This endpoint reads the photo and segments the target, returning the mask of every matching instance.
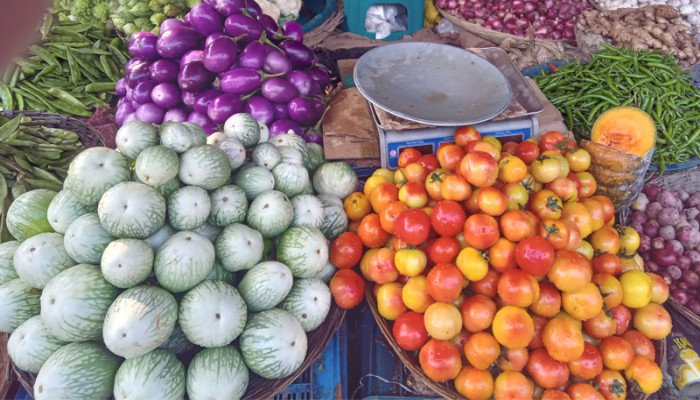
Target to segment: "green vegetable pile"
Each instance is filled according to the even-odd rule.
[[[104,24],[80,23],[64,20],[51,24],[52,19],[48,19],[49,23],[44,26],[42,43],[28,47],[29,56],[23,59],[18,59],[4,71],[2,82],[0,82],[0,98],[3,110],[29,110],[46,111],[73,116],[87,117],[91,115],[94,108],[107,105],[113,97],[116,83],[129,57],[126,49],[121,39],[109,37],[105,30]]]
[[[182,18],[187,12],[192,7],[200,2],[199,0],[117,0],[118,7],[112,14],[111,18],[116,28],[128,37],[137,32],[142,31],[149,31],[158,34],[160,23],[167,18]]]
[[[562,67],[550,74],[537,76],[535,80],[545,95],[561,112],[567,125],[578,139],[588,139],[595,120],[609,108],[622,105],[639,107],[651,116],[657,127],[657,145],[652,162],[663,170],[666,165],[683,162],[700,157],[700,90],[694,86],[690,76],[678,67],[673,57],[647,51],[640,52],[607,46],[594,54],[590,63],[575,62]]]
[[[97,22],[104,23],[108,21],[110,16],[113,0],[55,0],[53,6],[54,10],[62,21],[68,19],[80,22],[88,22],[92,23]]]
[[[41,121],[34,121],[23,115],[16,116],[11,120],[0,114],[0,228],[7,208],[11,200],[30,189],[39,189],[60,190],[62,182],[65,178],[69,164],[78,153],[84,149],[78,134],[68,130],[50,127]]]

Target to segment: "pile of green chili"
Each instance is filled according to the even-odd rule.
[[[560,68],[553,73],[537,76],[535,80],[545,95],[562,114],[565,122],[578,139],[590,137],[591,129],[597,117],[610,108],[617,106],[635,106],[641,108],[654,119],[657,129],[657,145],[652,162],[663,170],[666,165],[683,162],[700,157],[700,89],[695,87],[689,75],[678,67],[673,57],[647,51],[640,52],[607,46],[594,54],[589,63],[575,62]]]
[[[109,37],[106,33],[104,26],[100,27],[90,24],[61,21],[52,26],[45,26],[44,37],[41,43],[29,47],[30,56],[17,60],[5,70],[0,83],[0,98],[3,110],[27,110],[48,111],[66,115],[88,117],[97,106],[106,106],[113,97],[116,83],[128,59],[128,54],[121,39]]]

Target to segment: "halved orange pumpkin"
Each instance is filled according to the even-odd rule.
[[[599,116],[593,126],[591,134],[591,141],[603,145],[612,147],[628,153],[642,157],[654,148],[656,139],[656,129],[654,121],[647,113],[640,109],[635,107],[616,107],[610,109]]]

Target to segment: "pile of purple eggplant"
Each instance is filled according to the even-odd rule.
[[[187,14],[183,20],[169,19],[160,24],[160,37],[149,32],[138,32],[131,37],[128,50],[133,57],[126,65],[126,76],[118,81],[116,90],[120,97],[116,114],[117,126],[132,120],[156,124],[167,121],[182,122],[187,121],[201,125],[208,134],[215,132],[232,114],[247,112],[269,128],[271,136],[292,130],[309,141],[320,142],[320,135],[313,134],[304,135],[304,128],[314,127],[323,115],[324,107],[323,87],[331,81],[328,70],[318,62],[313,52],[303,44],[303,31],[300,24],[295,21],[286,22],[281,29],[272,18],[264,14],[255,0],[204,0]]]

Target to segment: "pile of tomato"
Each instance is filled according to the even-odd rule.
[[[472,126],[458,129],[454,143],[442,144],[434,155],[407,148],[400,154],[398,171],[379,169],[366,182],[363,193],[354,193],[345,200],[345,211],[352,222],[349,230],[331,244],[331,262],[339,268],[330,285],[336,304],[349,309],[361,303],[365,278],[372,286],[380,316],[393,322],[392,331],[399,348],[416,353],[424,374],[436,382],[452,381],[457,392],[468,399],[526,399],[535,396],[545,399],[625,399],[629,385],[636,384],[643,393],[655,393],[663,384],[653,341],[665,338],[671,332],[671,318],[662,305],[668,298],[669,288],[660,276],[645,272],[636,251],[640,240],[633,228],[615,225],[615,207],[608,197],[596,195],[596,180],[588,171],[591,155],[560,132],[551,131],[536,139],[501,144],[495,137],[481,136]]]

